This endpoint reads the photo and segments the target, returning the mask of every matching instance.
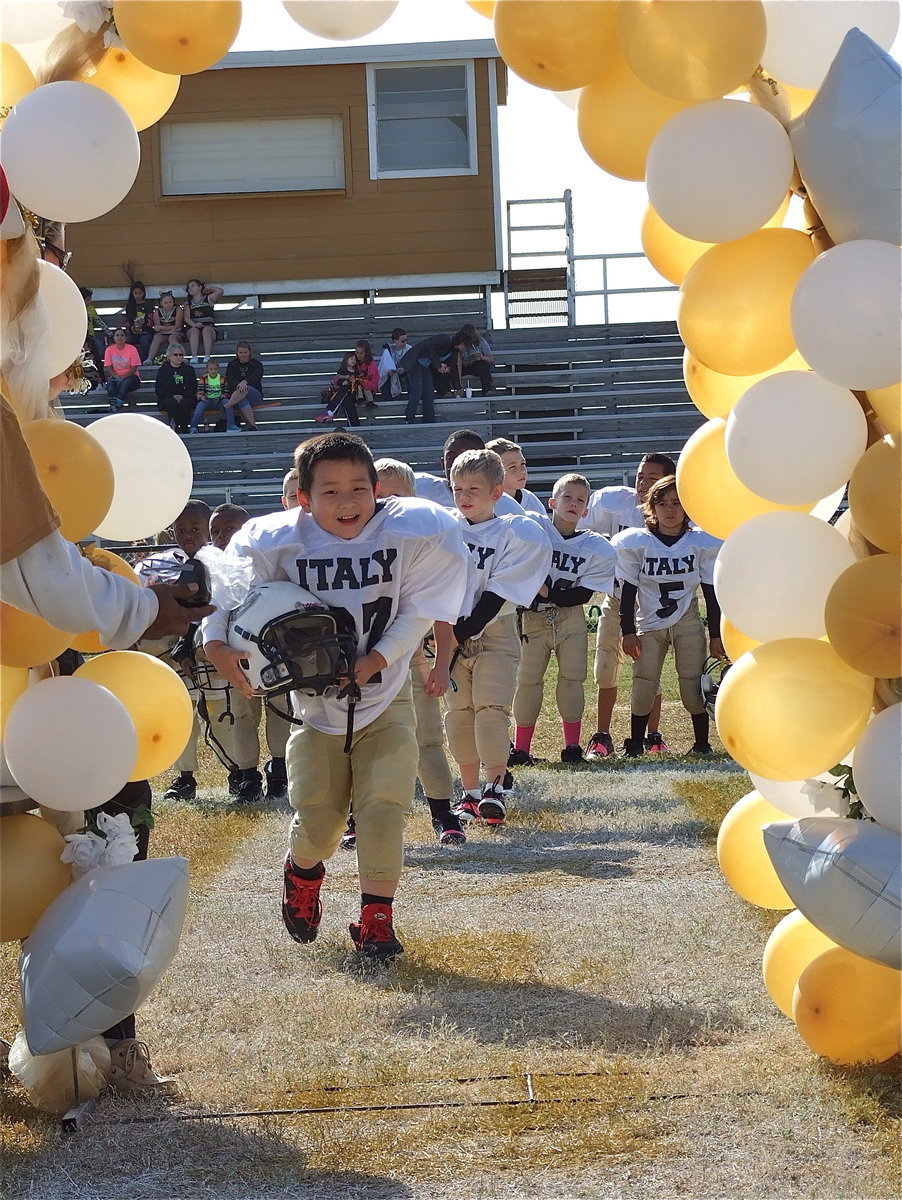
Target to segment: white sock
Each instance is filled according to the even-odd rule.
[[[482,798],[482,792],[481,788],[477,788],[471,789],[467,789],[467,795],[474,799],[479,800]]]

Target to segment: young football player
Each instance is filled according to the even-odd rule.
[[[298,507],[299,503],[297,496],[297,484],[298,476],[296,467],[286,473],[283,480],[282,495],[282,507],[286,510]]]
[[[467,558],[458,522],[435,506],[408,499],[376,499],[377,477],[369,447],[352,433],[336,432],[309,439],[295,451],[300,508],[254,519],[235,535],[226,553],[252,560],[252,586],[283,579],[298,584],[326,607],[343,609],[355,623],[358,653],[353,675],[361,694],[352,718],[336,687],[320,695],[292,692],[293,707],[304,722],[289,737],[287,757],[290,802],[295,811],[284,869],[283,920],[291,936],[300,943],[312,943],[319,929],[324,861],[333,855],[345,830],[352,796],[357,830],[356,846],[361,895],[360,918],[349,926],[354,946],[361,955],[386,961],[403,951],[394,931],[392,903],[402,870],[404,820],[412,801],[418,754],[409,684],[409,660],[436,618],[453,622],[465,603]],[[227,613],[204,625],[205,650],[219,673],[247,696],[254,690],[240,666],[244,651],[228,645]]]
[[[510,718],[520,650],[514,606],[530,604],[551,566],[551,546],[543,527],[521,512],[519,516],[495,516],[495,505],[503,493],[504,468],[498,455],[485,449],[467,451],[456,458],[451,470],[451,481],[464,536],[475,570],[475,581],[463,615],[452,626],[457,645],[451,673],[454,686],[447,694],[445,726],[451,753],[457,761],[464,793],[454,812],[464,820],[483,819],[487,825],[499,826],[507,817],[503,786],[510,746]],[[436,638],[439,645],[446,632],[436,625]],[[480,763],[485,766],[485,782],[480,788]]]
[[[624,744],[624,753],[631,758],[641,756],[652,702],[659,691],[662,666],[669,646],[673,647],[682,703],[691,716],[695,740],[689,754],[707,756],[713,753],[709,740],[709,718],[701,690],[701,677],[706,656],[705,631],[698,609],[696,592],[700,585],[706,601],[710,655],[718,659],[725,657],[720,632],[720,611],[713,587],[714,563],[722,543],[710,535],[692,527],[679,499],[674,475],[658,480],[649,490],[643,505],[644,528],[624,530],[612,539],[618,555],[618,574],[621,581],[620,614],[623,652],[633,660],[631,734]]]
[[[598,690],[596,731],[590,740],[585,757],[589,761],[600,761],[614,755],[614,745],[610,731],[613,713],[617,698],[617,682],[624,659],[620,644],[619,602],[616,594],[604,599],[597,625],[594,670],[594,678]],[[667,475],[675,474],[675,464],[669,456],[658,453],[644,455],[637,470],[635,487],[616,486],[596,490],[590,496],[587,516],[579,525],[611,538],[623,529],[644,527],[644,516],[640,507],[653,483]],[[665,753],[668,748],[659,730],[661,701],[657,695],[651,710],[645,747],[652,753]]]
[[[548,516],[545,507],[537,496],[525,487],[528,476],[528,470],[521,446],[506,438],[496,438],[486,444],[486,449],[492,450],[500,456],[505,469],[504,492],[518,503],[525,512],[543,517]]]
[[[549,575],[530,607],[520,612],[521,657],[513,706],[515,725],[514,747],[507,765],[519,766],[532,764],[531,745],[542,702],[544,677],[552,653],[557,658],[558,671],[556,700],[563,727],[562,763],[582,762],[581,725],[585,702],[584,687],[587,671],[588,636],[584,608],[596,591],[612,596],[618,555],[605,537],[590,530],[577,530],[578,522],[586,516],[590,486],[583,476],[570,473],[556,480],[549,503],[553,518],[540,518],[552,547],[552,563]]]
[[[442,462],[444,474],[440,476],[425,472],[414,472],[417,497],[428,500],[451,510],[455,510],[455,502],[450,479],[451,468],[458,457],[466,451],[485,448],[484,440],[477,432],[467,429],[459,429],[451,434],[444,444]],[[522,515],[523,510],[512,498],[502,493],[495,506],[495,516]]]

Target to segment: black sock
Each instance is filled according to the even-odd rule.
[[[192,781],[194,780],[194,771],[180,771],[180,779]]]
[[[384,904],[392,907],[393,897],[387,897],[366,893],[361,893],[361,907],[370,904]]]
[[[643,743],[650,714],[642,715],[631,713],[631,740],[636,742]]]
[[[433,820],[441,821],[451,816],[451,803],[450,799],[435,799],[426,797],[426,801],[428,806]]]
[[[695,743],[700,746],[706,746],[709,742],[710,718],[708,712],[703,712],[699,714],[690,714],[695,738]]]
[[[297,876],[309,880],[315,880],[320,878],[324,873],[324,865],[321,861],[312,868],[303,869],[294,864],[292,859],[292,871]]]

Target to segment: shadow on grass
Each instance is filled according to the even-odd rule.
[[[616,850],[599,845],[597,835],[567,835],[558,843],[547,835],[518,838],[516,842],[504,843],[489,833],[484,840],[475,840],[472,835],[466,846],[452,850],[436,847],[405,847],[405,866],[409,868],[434,868],[471,874],[489,873],[516,876],[528,876],[555,871],[585,878],[598,879],[628,878],[634,873],[627,863],[638,854],[633,850]]]

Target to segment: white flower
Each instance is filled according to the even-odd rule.
[[[105,30],[103,41],[104,47],[108,49],[112,47],[123,50],[127,50],[126,44],[118,34],[113,27]]]
[[[59,6],[67,19],[73,20],[81,31],[87,33],[94,33],[98,31],[112,19],[112,4],[102,2],[102,0],[60,0]]]
[[[100,862],[101,866],[112,867],[133,862],[138,849],[136,836],[127,814],[119,814],[114,817],[102,812],[97,815],[97,825],[106,836],[106,841]]]
[[[832,783],[812,778],[805,781],[800,790],[802,794],[815,798],[819,798],[824,799],[824,793],[828,792],[832,793],[835,789]]]
[[[73,878],[78,879],[99,866],[106,846],[105,840],[94,833],[77,833],[65,836],[66,846],[60,857],[62,862],[71,863]]]
[[[108,839],[130,836],[134,836],[130,820],[126,813],[111,815],[102,811],[97,814],[96,823],[102,834]]]

